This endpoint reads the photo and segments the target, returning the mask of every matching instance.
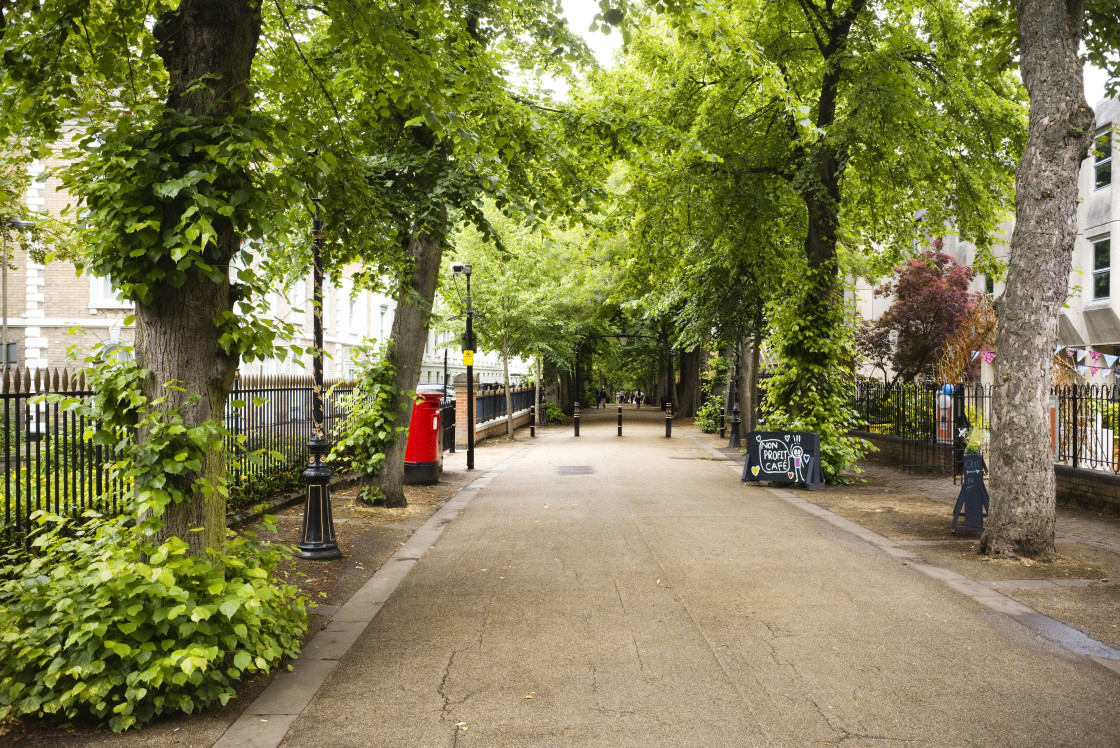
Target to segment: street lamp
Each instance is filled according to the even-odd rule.
[[[32,222],[14,219],[8,219],[4,222],[2,244],[2,256],[0,260],[2,264],[2,306],[2,350],[3,359],[0,365],[5,366],[14,362],[10,360],[9,349],[8,310],[8,299],[7,278],[9,261],[7,247],[8,228],[14,228],[19,231],[30,230],[36,225]]]
[[[309,560],[331,560],[343,557],[338,545],[331,508],[329,486],[332,472],[323,460],[329,448],[325,434],[323,390],[323,262],[322,249],[323,223],[320,219],[319,199],[316,199],[313,226],[313,328],[314,342],[313,373],[314,377],[312,406],[313,432],[308,444],[310,462],[303,474],[307,487],[301,538],[294,557]]]
[[[475,440],[475,431],[474,426],[475,410],[473,376],[473,355],[475,348],[473,329],[473,315],[470,286],[470,280],[472,272],[472,265],[459,262],[451,262],[452,277],[465,276],[466,280],[466,290],[465,305],[466,325],[463,346],[464,365],[466,369],[467,403],[467,470],[473,470],[475,466],[474,454]]]

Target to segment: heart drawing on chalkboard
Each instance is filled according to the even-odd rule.
[[[794,473],[792,472],[788,472],[787,475],[789,479],[793,479],[794,475]]]
[[[756,465],[751,467],[751,471],[752,475],[757,476],[759,473],[760,467]]]

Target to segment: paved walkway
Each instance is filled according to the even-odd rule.
[[[909,551],[807,502],[801,492],[740,485],[734,465],[679,428],[668,441],[658,411],[628,412],[624,438],[615,437],[614,410],[587,415],[579,439],[558,427],[492,469],[441,509],[351,601],[296,663],[295,672],[278,678],[217,745],[250,746],[782,746],[827,745],[1025,746],[1120,745],[1120,675],[1108,667],[1117,654],[1084,642],[1070,650],[1039,634],[1038,621],[997,592],[912,561]]]

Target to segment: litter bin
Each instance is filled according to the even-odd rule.
[[[419,392],[418,396],[419,400],[413,407],[405,456],[404,483],[411,485],[431,485],[437,483],[442,469],[442,453],[440,416],[442,392]]]

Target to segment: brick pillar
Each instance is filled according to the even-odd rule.
[[[455,434],[456,448],[466,448],[467,444],[467,399],[465,391],[456,392],[455,429]]]

